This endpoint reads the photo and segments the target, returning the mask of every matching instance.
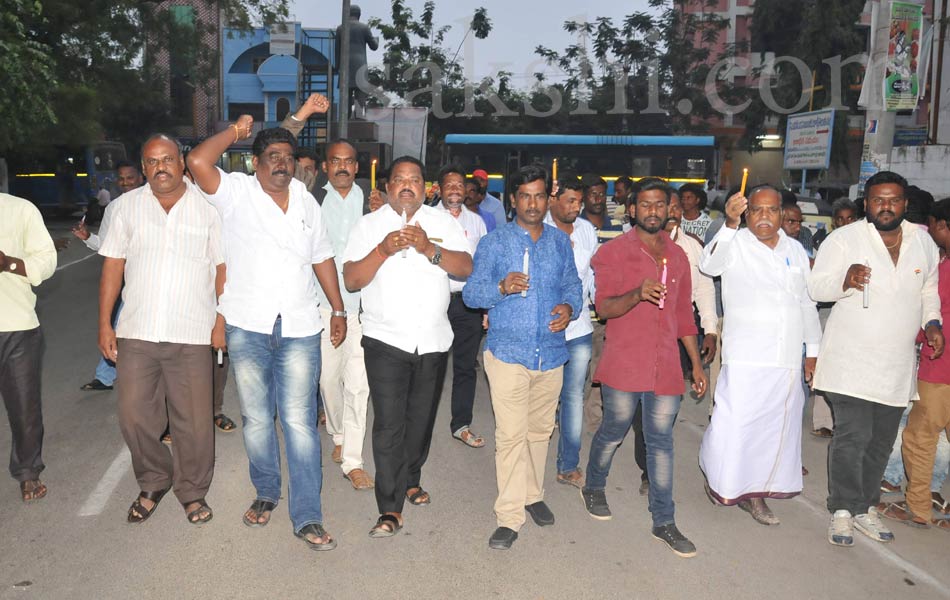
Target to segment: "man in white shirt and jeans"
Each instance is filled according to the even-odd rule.
[[[891,542],[895,537],[881,521],[875,507],[880,497],[880,483],[896,436],[903,411],[912,395],[916,368],[916,340],[919,330],[924,329],[928,345],[934,349],[934,359],[944,351],[938,284],[939,251],[929,235],[915,224],[904,222],[907,182],[901,175],[883,170],[870,178],[865,187],[866,219],[835,229],[821,245],[807,285],[812,298],[819,302],[835,302],[822,337],[813,386],[827,394],[835,415],[835,433],[829,446],[829,493],[827,507],[833,515],[828,536],[831,545],[853,546],[853,528],[878,542]]]
[[[142,149],[142,162],[149,184],[129,193],[112,213],[110,231],[98,252],[105,257],[100,284],[99,321],[99,347],[104,357],[116,363],[118,375],[118,421],[132,456],[132,464],[141,492],[128,510],[127,522],[137,524],[147,520],[171,485],[191,524],[210,522],[213,513],[204,500],[212,479],[214,463],[214,437],[212,425],[211,335],[215,320],[215,282],[224,275],[220,219],[194,186],[184,179],[184,162],[178,142],[160,133],[147,140]],[[174,455],[159,440],[167,425],[175,439]],[[124,307],[113,330],[112,313],[121,288]],[[162,383],[166,395],[156,397],[155,390]]]
[[[421,487],[421,470],[427,458],[438,403],[442,390],[453,334],[447,314],[450,299],[449,276],[465,279],[471,274],[472,261],[462,228],[453,217],[425,204],[424,166],[419,160],[406,156],[397,158],[388,169],[387,195],[390,203],[361,218],[352,231],[344,256],[344,280],[348,290],[362,290],[363,348],[374,410],[373,449],[376,472],[375,495],[380,516],[370,533],[370,537],[391,537],[403,526],[402,511],[406,500],[417,506],[430,503],[430,495]]]
[[[330,339],[338,347],[346,336],[346,312],[340,295],[332,246],[325,230],[320,207],[301,182],[293,178],[296,141],[291,133],[281,128],[260,130],[252,145],[255,176],[223,172],[214,165],[232,142],[250,136],[253,119],[243,114],[234,125],[203,142],[191,152],[187,161],[196,181],[222,217],[228,272],[227,283],[217,309],[226,322],[227,343],[235,373],[244,424],[243,432],[256,498],[242,518],[247,527],[266,526],[281,494],[281,469],[275,417],[280,419],[285,442],[289,476],[289,512],[295,535],[315,550],[333,550],[337,542],[324,528],[321,502],[322,472],[315,389],[319,377],[322,319],[317,307],[317,281],[331,301]]]
[[[453,370],[450,431],[455,439],[472,448],[484,447],[485,439],[470,430],[473,418],[473,408],[476,390],[476,372],[475,365],[483,329],[483,313],[479,310],[470,308],[463,303],[462,292],[465,284],[464,279],[449,277],[449,284],[451,294],[448,313],[454,336],[452,347],[453,357]],[[438,177],[442,198],[435,208],[452,216],[462,227],[472,256],[480,240],[487,232],[484,219],[464,206],[465,174],[460,167],[451,165],[442,169]]]

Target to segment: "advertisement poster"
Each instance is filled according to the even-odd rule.
[[[919,88],[918,71],[918,61],[920,52],[923,9],[921,5],[898,2],[893,2],[891,6],[889,42],[885,67],[884,90],[885,107],[887,111],[912,110],[917,106]]]
[[[802,113],[788,116],[785,142],[784,169],[827,169],[829,165],[835,117],[835,109]]]

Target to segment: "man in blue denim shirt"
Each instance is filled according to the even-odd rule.
[[[513,222],[502,225],[482,239],[476,252],[473,270],[463,291],[463,298],[468,307],[489,309],[489,328],[484,359],[496,420],[496,475],[499,492],[494,506],[498,527],[489,540],[489,547],[497,549],[511,548],[525,519],[525,509],[538,526],[554,524],[554,516],[543,501],[544,468],[563,376],[563,365],[569,360],[564,330],[583,308],[582,290],[569,237],[558,229],[543,223],[551,190],[546,171],[539,166],[527,166],[511,179],[510,192],[518,215]]]

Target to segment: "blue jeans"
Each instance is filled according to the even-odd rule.
[[[107,360],[100,355],[95,372],[95,378],[105,385],[110,386],[114,385],[117,374],[115,362]],[[113,313],[111,323],[114,328],[122,308],[123,304],[120,298],[116,303],[116,307]]]
[[[907,422],[910,411],[913,405],[910,403],[902,415],[896,439],[884,473],[884,480],[895,486],[899,486],[904,482],[905,474],[902,456],[902,434]],[[938,439],[934,468],[931,484],[931,491],[940,492],[948,475],[948,467],[950,467],[950,443],[945,435],[941,434]]]
[[[316,421],[315,387],[321,362],[320,335],[298,338],[282,338],[281,333],[281,320],[279,316],[270,335],[247,331],[230,325],[226,326],[227,342],[240,400],[244,440],[249,462],[250,478],[256,490],[257,499],[278,503],[281,491],[281,465],[275,418],[279,418],[286,446],[286,457],[290,479],[289,490],[289,514],[296,533],[308,524],[322,523],[321,495],[322,483],[321,446]]]
[[[592,441],[585,487],[589,490],[604,490],[614,454],[631,427],[638,404],[642,403],[643,429],[646,443],[648,471],[650,475],[649,506],[655,528],[674,523],[674,504],[672,496],[673,478],[673,443],[672,430],[680,406],[681,396],[657,395],[652,392],[624,392],[602,384],[601,389],[603,400],[603,420]]]
[[[562,387],[559,400],[559,434],[557,460],[557,470],[559,474],[569,473],[578,467],[583,421],[583,405],[586,384],[592,353],[592,334],[589,334],[567,341],[569,360],[564,366]]]

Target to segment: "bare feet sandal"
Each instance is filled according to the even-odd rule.
[[[413,487],[408,490],[406,494],[407,500],[414,506],[422,506],[430,504],[431,500],[429,493],[424,490],[420,487]]]
[[[485,444],[485,439],[471,432],[468,426],[465,426],[453,433],[453,437],[469,447],[474,448],[482,448]]]
[[[402,524],[396,516],[389,514],[384,514],[379,517],[375,526],[370,530],[369,535],[372,538],[385,538],[394,536],[402,527]]]
[[[235,422],[224,414],[221,413],[214,416],[213,422],[217,428],[224,432],[231,432],[235,430],[236,426]]]
[[[267,525],[270,520],[272,511],[276,508],[276,503],[267,500],[255,499],[243,516],[243,523],[249,527],[262,527]]]
[[[309,548],[316,551],[327,551],[332,550],[337,547],[337,542],[327,532],[321,524],[313,523],[305,526],[298,532],[295,533],[295,536],[305,541]]]
[[[21,498],[24,503],[30,503],[43,498],[48,494],[48,488],[38,479],[34,479],[20,482]]]
[[[201,498],[196,500],[182,503],[187,519],[190,524],[197,525],[203,524],[208,522],[213,519],[213,514],[205,499]],[[188,507],[192,507],[190,511]]]
[[[150,492],[142,491],[129,508],[127,516],[127,522],[131,524],[139,524],[145,522],[153,514],[164,495],[168,492],[168,489]],[[146,507],[141,500],[146,500],[152,503],[151,507]]]

